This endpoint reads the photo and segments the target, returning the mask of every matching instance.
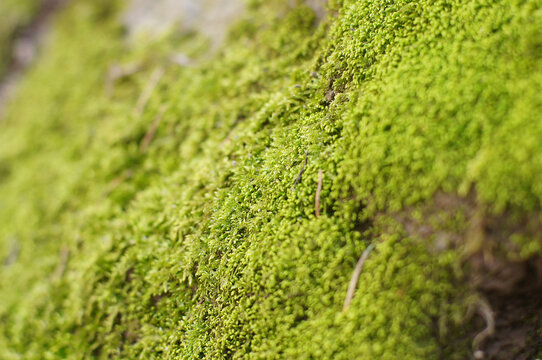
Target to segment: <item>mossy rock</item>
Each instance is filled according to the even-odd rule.
[[[219,50],[200,34],[172,34],[152,42],[127,45],[120,22],[122,4],[110,1],[76,0],[55,20],[51,39],[33,68],[29,70],[0,124],[0,255],[5,261],[0,267],[0,359],[162,358],[461,359],[483,355],[489,358],[533,357],[540,351],[539,278],[542,140],[542,3],[538,1],[406,1],[332,0],[328,5],[328,16],[322,21],[305,2],[251,0]],[[346,291],[359,257],[371,243],[375,247],[365,262],[350,306],[344,307]],[[502,336],[513,331],[516,344],[508,347]],[[514,322],[503,315],[508,306],[516,306]],[[494,319],[498,322],[488,338],[483,331]],[[180,65],[170,60],[181,53],[188,61]]]

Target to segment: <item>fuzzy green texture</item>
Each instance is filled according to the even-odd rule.
[[[0,267],[0,359],[115,358],[393,359],[464,358],[471,349],[470,337],[449,345],[447,339],[461,339],[470,292],[457,269],[460,253],[451,249],[434,254],[424,242],[410,237],[393,215],[407,207],[430,204],[436,191],[465,196],[474,187],[480,203],[498,214],[508,209],[537,215],[542,201],[542,122],[538,121],[542,108],[542,4],[538,0],[408,1],[335,0],[329,4],[331,17],[318,24],[312,11],[301,2],[253,0],[219,52],[206,53],[204,40],[197,35],[172,36],[157,43],[127,49],[117,19],[120,7],[110,1],[86,1],[72,3],[56,22],[52,41],[28,75],[0,125],[0,257],[11,260]],[[369,243],[377,245],[365,264],[351,307],[342,312],[344,297],[356,262]],[[117,82],[111,97],[104,90],[108,68],[114,63],[143,63],[143,70]],[[166,71],[141,115],[133,110],[154,69],[162,66]],[[166,62],[172,52],[184,52],[196,60],[194,67],[180,67]],[[139,145],[160,111],[165,113],[146,152]],[[323,171],[320,217],[316,217],[314,203],[319,170]],[[530,255],[540,250],[538,238],[520,241]],[[299,182],[295,182],[307,153],[308,162]],[[70,249],[64,272],[62,254]]]

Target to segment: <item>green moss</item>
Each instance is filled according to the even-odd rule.
[[[538,27],[542,19],[539,1],[345,1],[332,1],[329,19],[319,25],[309,8],[280,1],[250,1],[250,9],[220,51],[209,56],[200,36],[171,37],[148,47],[127,49],[115,19],[119,7],[107,1],[77,1],[58,19],[51,44],[27,76],[0,129],[0,254],[14,263],[0,268],[0,357],[8,359],[87,358],[397,358],[464,357],[470,346],[469,338],[450,348],[446,336],[460,334],[468,291],[455,270],[460,255],[452,250],[433,255],[422,242],[411,239],[392,215],[408,206],[429,203],[438,189],[456,196],[475,188],[481,203],[499,213],[509,208],[536,213],[542,199],[539,185],[542,124],[535,120],[541,106],[542,68]],[[346,312],[341,311],[348,283],[359,256],[369,243],[377,244],[361,276],[354,301]],[[116,83],[111,97],[104,90],[110,65],[139,63],[144,69]],[[166,70],[141,116],[134,111],[138,98],[157,66]],[[160,110],[166,109],[150,146],[142,153],[140,143]],[[187,69],[167,62],[172,51],[189,53],[197,64]],[[316,218],[314,206],[318,170],[323,170],[322,215]],[[531,255],[536,240],[523,238],[517,241]],[[71,252],[64,272],[61,257],[67,248]],[[299,183],[294,185],[307,154],[308,161]]]

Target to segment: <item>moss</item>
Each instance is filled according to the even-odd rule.
[[[542,124],[534,120],[540,111],[541,59],[538,28],[542,15],[539,1],[334,1],[329,4],[331,16],[320,24],[308,7],[288,1],[253,1],[219,52],[207,53],[199,35],[174,36],[136,49],[127,48],[116,20],[120,6],[108,1],[77,1],[57,21],[52,41],[25,80],[0,127],[0,254],[11,261],[0,269],[0,357],[8,359],[87,358],[397,358],[465,357],[471,346],[468,336],[452,347],[447,338],[462,336],[470,291],[457,268],[461,257],[459,251],[430,252],[425,244],[411,237],[393,215],[408,207],[430,203],[438,190],[460,196],[475,187],[480,205],[500,214],[509,208],[537,215],[542,195],[539,185]],[[353,303],[345,313],[341,311],[350,276],[361,253],[369,243],[377,244],[362,273]],[[112,96],[104,91],[108,69],[114,64],[140,63],[142,70],[116,82]],[[157,67],[166,69],[141,115],[133,110],[139,97]],[[185,52],[197,62],[192,68],[167,63],[172,52]],[[165,111],[148,149],[141,151],[140,145],[161,108]],[[315,216],[314,202],[319,169],[324,171],[320,218]],[[540,247],[534,237],[515,241],[530,255]],[[294,186],[307,154],[308,162],[299,182]],[[70,254],[65,265],[61,257],[67,248]]]

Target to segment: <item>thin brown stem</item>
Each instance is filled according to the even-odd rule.
[[[143,154],[146,152],[155,135],[158,128],[163,118],[163,116],[165,112],[165,106],[162,106],[155,117],[143,139],[140,144],[140,153]]]
[[[69,248],[65,247],[64,247],[60,249],[59,258],[59,262],[53,274],[53,279],[60,279],[63,275],[66,269],[66,268],[69,258],[70,253]]]
[[[361,273],[365,262],[367,259],[370,253],[374,248],[375,246],[374,244],[370,244],[364,251],[358,261],[355,269],[352,275],[347,292],[344,303],[343,307],[343,311],[346,311],[349,307],[352,301],[359,279]]]
[[[473,342],[473,346],[475,353],[484,355],[483,354],[480,349],[484,342],[495,333],[495,319],[494,314],[489,304],[484,299],[480,299],[477,304],[477,311],[484,319],[486,323],[486,328],[477,334],[474,338]]]

